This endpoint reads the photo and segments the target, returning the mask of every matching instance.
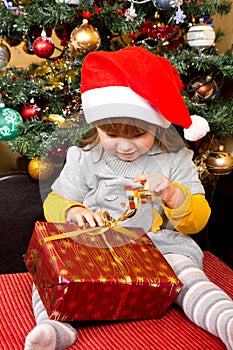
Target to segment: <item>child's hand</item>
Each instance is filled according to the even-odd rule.
[[[167,207],[172,208],[176,208],[182,204],[185,198],[183,193],[181,189],[177,186],[172,183],[167,177],[160,173],[156,173],[152,174],[144,174],[140,175],[133,180],[133,181],[137,183],[140,182],[144,184],[144,188],[149,191],[153,194],[160,198],[165,202]]]
[[[81,227],[83,227],[88,224],[90,227],[103,226],[104,226],[104,223],[100,216],[90,210],[80,206],[74,206],[70,208],[69,208],[66,213],[66,222],[69,223],[75,223],[79,225]]]

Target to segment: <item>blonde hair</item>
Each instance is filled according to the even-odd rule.
[[[106,133],[116,136],[130,138],[132,138],[145,132],[149,132],[154,135],[155,141],[158,145],[163,151],[172,152],[177,151],[185,146],[187,146],[182,138],[177,131],[175,127],[171,125],[169,128],[165,129],[157,125],[156,126],[142,120],[138,120],[129,118],[112,118],[110,119],[102,120],[102,122],[99,122],[92,126],[86,136],[81,140],[80,147],[87,151],[88,151],[95,147],[99,142],[99,137],[98,133],[97,128],[98,127]]]
[[[111,122],[107,123],[103,123],[99,125],[98,126],[101,130],[114,136],[130,138],[135,137],[140,134],[141,134],[147,131],[146,130],[140,126],[134,125],[136,124],[131,124],[119,122]],[[95,126],[89,130],[85,137],[81,141],[81,148],[86,148],[87,144],[91,146],[85,150],[89,150],[96,146],[99,142],[99,138],[97,129],[97,125]]]

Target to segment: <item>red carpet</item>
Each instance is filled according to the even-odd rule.
[[[169,310],[161,319],[127,322],[88,324],[83,324],[78,326],[78,331],[79,341],[69,350],[224,350],[225,347],[220,340],[199,328],[190,322],[177,307],[172,306]],[[28,332],[34,327],[35,323],[31,305],[31,282],[30,275],[26,273],[20,273],[22,274],[0,275],[0,350],[23,350],[23,346],[25,338]],[[208,252],[205,252],[205,271],[212,281],[221,287],[233,298],[233,271],[217,258]]]

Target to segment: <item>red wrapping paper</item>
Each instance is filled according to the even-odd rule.
[[[75,224],[61,224],[42,222],[36,222],[34,230],[25,258],[25,263],[31,275],[50,318],[58,321],[116,320],[156,318],[163,314],[181,290],[182,285],[167,262],[142,229],[138,228],[128,228],[122,233],[122,228],[116,227],[107,229],[103,234],[97,229],[89,233],[82,233]],[[71,231],[75,237],[61,238],[61,234],[70,235]]]

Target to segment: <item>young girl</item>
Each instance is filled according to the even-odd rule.
[[[177,72],[166,59],[156,56],[141,48],[129,47],[116,52],[96,52],[88,54],[83,64],[81,88],[83,108],[86,120],[91,126],[91,131],[83,149],[73,146],[68,151],[65,165],[59,177],[52,186],[52,191],[45,200],[44,207],[45,216],[48,221],[77,223],[81,227],[88,224],[92,227],[105,225],[98,213],[106,210],[113,218],[118,218],[129,204],[125,186],[142,187],[150,191],[155,199],[139,206],[135,214],[130,218],[121,222],[121,226],[142,227],[165,257],[183,284],[183,288],[176,300],[186,314],[193,322],[221,339],[228,350],[233,349],[233,302],[227,295],[207,278],[202,269],[203,252],[189,235],[196,233],[203,229],[207,222],[210,214],[210,209],[204,195],[204,190],[199,180],[195,165],[192,161],[192,152],[186,148],[171,123],[185,127],[185,136],[192,140],[202,137],[209,130],[200,118],[191,119],[180,93],[182,85]],[[42,304],[35,287],[33,293],[33,304],[37,325],[27,336],[24,350],[61,350],[69,347],[75,343],[77,338],[76,331],[69,324],[50,320]]]

